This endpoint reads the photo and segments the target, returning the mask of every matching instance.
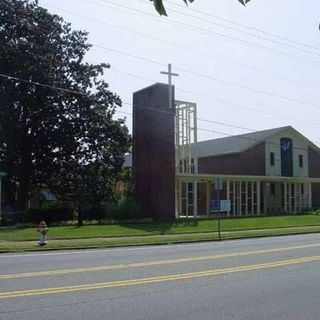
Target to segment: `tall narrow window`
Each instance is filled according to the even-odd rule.
[[[299,167],[302,168],[303,166],[303,155],[299,155]]]
[[[271,152],[270,155],[270,165],[273,166],[275,165],[275,156],[274,152]]]

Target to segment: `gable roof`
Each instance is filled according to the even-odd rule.
[[[285,129],[292,127],[288,126],[285,126],[287,127],[283,127],[265,130],[244,134],[231,136],[210,140],[199,142],[196,145],[197,153],[198,157],[203,157],[210,156],[227,154],[238,153],[242,152],[256,145],[265,141],[269,137]]]
[[[320,153],[320,148],[304,136],[291,126],[282,127],[270,129],[244,134],[231,136],[215,139],[198,142],[196,145],[196,153],[199,158],[203,157],[229,154],[240,153],[257,145],[266,141],[270,137],[284,130],[289,129],[293,131],[297,135],[308,143],[308,145]],[[124,166],[128,167],[132,166],[132,154],[125,155],[125,161]]]
[[[303,140],[312,148],[318,152],[320,152],[320,148],[294,128],[290,126],[283,127],[265,130],[259,131],[216,139],[198,142],[196,146],[197,153],[199,158],[204,157],[213,156],[236,153],[240,153],[253,147],[265,141],[270,137],[278,133],[287,129],[291,130]]]

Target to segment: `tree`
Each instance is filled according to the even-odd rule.
[[[155,2],[154,3],[155,8],[160,15],[164,15],[167,16],[167,15],[164,4],[163,5],[163,0],[149,0],[151,1]],[[238,0],[241,4],[245,5],[251,0]],[[181,0],[187,5],[189,1],[191,3],[195,1],[196,0]]]
[[[29,192],[36,187],[45,184],[65,198],[79,197],[86,194],[98,201],[107,197],[112,197],[112,187],[117,175],[121,171],[124,155],[130,145],[129,134],[123,120],[114,120],[115,109],[121,106],[121,98],[108,90],[108,84],[101,78],[108,64],[90,64],[84,61],[85,55],[91,47],[87,42],[87,33],[83,31],[75,31],[59,16],[51,14],[45,9],[40,7],[37,0],[0,0],[0,118],[0,165],[7,173],[13,189],[18,182],[20,187],[20,208],[25,209]]]

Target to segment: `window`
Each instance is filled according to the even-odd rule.
[[[302,168],[303,166],[303,155],[299,155],[299,167]]]
[[[271,195],[275,195],[275,185],[276,184],[272,183],[270,185],[270,191]]]
[[[273,166],[275,165],[275,156],[274,152],[271,152],[270,155],[270,165]]]

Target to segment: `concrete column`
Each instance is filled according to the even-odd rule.
[[[288,202],[287,197],[288,192],[287,191],[287,182],[284,182],[284,211],[286,212],[288,211],[288,207],[287,202]]]
[[[297,183],[294,183],[294,206],[293,210],[294,208],[294,213],[297,213]]]
[[[236,194],[237,190],[236,183],[235,181],[231,182],[233,183],[233,216],[237,215],[236,214]]]
[[[180,181],[178,181],[178,197],[177,210],[177,214],[178,218],[181,216],[182,212],[182,182]]]
[[[289,190],[288,195],[289,193],[289,212],[290,212],[294,211],[292,209],[292,184],[290,183],[288,183]]]
[[[261,213],[261,202],[260,187],[260,181],[257,181],[257,214],[260,215]]]
[[[197,182],[194,182],[193,187],[193,217],[195,217],[196,218],[198,214],[198,194],[197,189],[198,185]]]
[[[303,212],[302,211],[303,206],[303,202],[302,187],[302,183],[299,183],[299,213]]]
[[[230,181],[228,180],[226,181],[227,189],[227,200],[230,200]],[[230,211],[229,212],[228,210],[227,215],[230,216]]]
[[[238,212],[241,217],[242,215],[242,181],[240,181],[238,182],[239,186],[239,205]]]
[[[179,204],[180,200],[179,185],[179,180],[176,179],[175,184],[175,217],[178,218],[179,218]]]
[[[209,204],[210,200],[210,182],[207,182],[206,185],[206,207],[207,215],[209,218],[210,210],[210,202]]]
[[[189,215],[189,187],[188,189],[189,185],[189,182],[187,182],[185,183],[186,191],[186,215],[187,219]]]
[[[245,213],[247,217],[248,214],[248,181],[246,181],[245,184]]]
[[[312,208],[312,186],[311,182],[308,183],[309,197],[308,202],[309,208]]]
[[[254,183],[256,182],[252,181],[250,182],[251,186],[251,214],[253,215],[257,214],[256,213],[254,209]]]

